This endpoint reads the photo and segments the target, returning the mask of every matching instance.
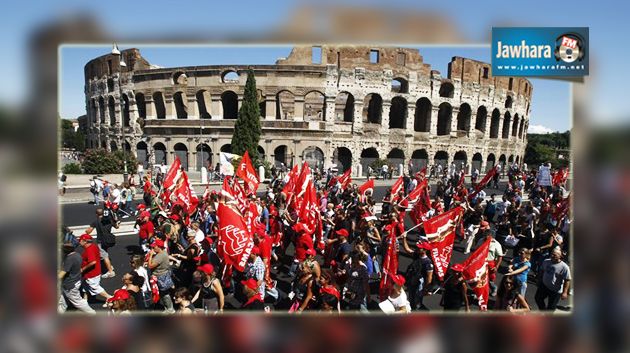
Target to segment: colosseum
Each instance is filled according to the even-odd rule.
[[[263,132],[258,149],[262,157],[270,163],[291,165],[305,161],[320,168],[336,163],[342,171],[352,166],[355,176],[366,174],[368,165],[378,158],[386,158],[395,166],[412,161],[415,169],[427,164],[455,162],[458,168],[476,168],[482,173],[497,163],[520,163],[523,159],[529,120],[532,85],[527,79],[514,77],[492,77],[491,64],[456,56],[451,59],[446,78],[425,62],[417,49],[387,47],[322,45],[294,47],[288,57],[278,59],[274,65],[222,65],[164,68],[151,65],[137,49],[122,50],[122,55],[107,54],[92,60],[85,65],[85,85],[88,128],[87,147],[131,150],[144,165],[170,162],[178,155],[185,169],[193,171],[216,164],[220,152],[230,152],[233,128],[242,99],[248,69],[252,69],[256,79]],[[121,67],[121,56],[127,65]]]

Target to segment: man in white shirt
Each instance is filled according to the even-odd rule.
[[[505,195],[504,195],[501,202],[498,202],[496,206],[495,221],[499,219],[500,216],[504,215],[511,204],[507,199]]]
[[[113,203],[119,205],[120,207],[121,199],[121,194],[118,184],[114,184],[113,190],[111,191],[110,196],[111,199]]]

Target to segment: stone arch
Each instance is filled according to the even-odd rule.
[[[238,115],[238,98],[237,94],[233,91],[227,90],[229,91],[224,91],[221,95],[221,99],[223,111],[223,119],[237,119]]]
[[[227,70],[221,73],[221,81],[224,83],[238,83],[240,78],[238,73],[234,70]]]
[[[129,98],[127,94],[123,94],[122,96],[123,100],[123,115],[122,113],[123,119],[123,126],[125,127],[129,127],[130,125],[130,103]]]
[[[414,126],[414,131],[421,132],[430,132],[431,121],[432,105],[429,99],[424,96],[416,101],[415,113]]]
[[[518,136],[517,135],[519,123],[519,115],[517,114],[515,114],[513,123],[512,124],[512,131],[511,135],[514,137]]]
[[[486,107],[482,105],[478,107],[476,116],[475,129],[481,131],[481,132],[485,132],[486,128],[486,122],[488,113]]]
[[[337,164],[340,172],[344,172],[348,169],[352,167],[352,152],[348,148],[344,147],[337,147],[333,153],[333,163]]]
[[[367,123],[381,124],[382,108],[382,98],[379,94],[371,93],[365,96],[362,114],[363,116],[363,121]]]
[[[165,119],[166,117],[166,112],[165,105],[164,96],[162,92],[156,92],[153,94],[153,98],[156,116],[157,119]]]
[[[441,83],[439,93],[440,97],[451,98],[453,98],[454,94],[454,87],[452,83],[448,82],[443,82]]]
[[[525,119],[523,118],[522,118],[520,124],[518,135],[519,138],[522,138],[523,136],[523,132],[525,123]]]
[[[508,165],[512,165],[514,162],[514,155],[510,155],[508,158]]]
[[[449,135],[451,131],[452,109],[451,105],[447,102],[440,104],[439,109],[437,123],[437,135],[440,136],[445,135]]]
[[[463,169],[461,168],[465,168],[468,163],[466,151],[461,151],[456,152],[453,157],[453,162],[455,165],[455,169],[457,173]]]
[[[511,116],[509,112],[505,112],[504,117],[503,125],[502,130],[502,138],[504,139],[508,139],[509,135],[509,131],[511,119]]]
[[[108,101],[108,107],[109,113],[110,125],[113,126],[116,124],[115,105],[115,99],[111,96],[109,96]]]
[[[302,153],[302,160],[307,162],[311,168],[321,170],[324,165],[324,153],[319,147],[315,146],[308,146]]]
[[[266,155],[265,151],[263,147],[259,145],[257,148],[258,156],[259,160],[262,161],[266,160]]]
[[[304,97],[304,110],[305,120],[312,121],[326,121],[326,103],[325,96],[322,92],[316,91],[309,91]]]
[[[211,112],[211,97],[210,93],[206,90],[200,90],[196,92],[196,98],[198,107],[199,117],[201,119],[212,119]]]
[[[232,153],[232,149],[231,144],[225,144],[221,146],[220,151],[221,152],[228,153]]]
[[[409,88],[408,81],[404,78],[400,77],[396,77],[392,79],[391,84],[391,92],[396,93],[401,93],[405,94],[409,92]]]
[[[499,110],[495,108],[493,111],[491,119],[490,134],[490,138],[498,138],[500,125],[500,114]]]
[[[343,91],[338,94],[335,101],[335,115],[336,121],[353,122],[354,118],[354,97],[350,92]]]
[[[104,124],[106,123],[105,110],[106,106],[105,104],[104,97],[100,96],[98,101],[99,107],[100,120],[100,124]]]
[[[136,93],[136,104],[139,118],[146,119],[146,102],[145,95],[142,93]]]
[[[147,142],[141,141],[137,143],[136,148],[136,152],[137,162],[142,163],[143,167],[148,168],[148,147],[146,143]]]
[[[187,101],[185,93],[179,91],[174,94],[173,98],[173,102],[175,106],[175,108],[177,119],[187,119],[188,117],[188,112]]]
[[[441,150],[443,151],[438,151],[434,156],[434,164],[437,165],[442,165],[444,171],[448,166],[448,152]]]
[[[257,97],[260,115],[262,118],[266,117],[266,106],[267,100],[265,95],[262,90],[258,89],[257,90]]]
[[[282,90],[276,94],[276,120],[292,120],[294,115],[295,103],[295,99],[294,94],[290,91],[286,90]]]
[[[213,170],[213,156],[212,151],[209,145],[205,143],[201,143],[196,146],[196,151],[197,171],[201,171],[201,168],[204,167],[209,171]]]
[[[362,166],[364,176],[365,175],[367,175],[368,171],[368,167],[375,161],[379,159],[379,154],[376,148],[372,147],[368,147],[370,148],[363,149],[360,156],[360,163]],[[374,174],[378,171],[373,171]]]
[[[499,158],[498,164],[499,163],[501,165],[501,169],[502,173],[505,172],[506,161],[506,157],[505,154],[501,154]]]
[[[124,152],[131,152],[131,146],[129,142],[128,141],[124,141],[122,144],[122,148]]]
[[[509,95],[508,95],[505,102],[505,108],[511,108],[513,103],[513,98]]]
[[[459,111],[457,117],[457,130],[460,131],[468,131],[470,130],[471,120],[471,108],[469,104],[465,103],[464,103],[460,105]]]
[[[473,155],[471,167],[471,172],[475,170],[478,170],[480,174],[481,173],[484,172],[480,169],[482,168],[483,158],[481,154],[482,153],[476,153]]]
[[[280,145],[274,149],[274,163],[276,167],[280,167],[282,163],[286,166],[289,166],[288,153],[288,147],[285,145]]]
[[[175,156],[179,157],[181,163],[181,167],[185,170],[189,169],[188,168],[189,163],[188,156],[188,149],[184,143],[178,143],[173,146]]]
[[[521,166],[520,165],[520,157],[521,156],[517,155],[515,160],[517,165]]]
[[[387,159],[394,167],[395,168],[399,169],[398,172],[400,176],[401,171],[399,168],[399,164],[402,164],[404,169],[405,161],[405,155],[403,150],[399,148],[394,148],[387,154]]]
[[[186,74],[182,71],[178,71],[173,74],[172,79],[173,84],[178,85],[184,85],[188,83],[188,79]]]
[[[486,172],[492,170],[490,169],[494,168],[496,162],[496,158],[494,154],[492,153],[491,153],[487,156],[486,165]]]
[[[413,152],[411,158],[414,168],[419,171],[423,168],[428,165],[428,152],[424,149],[418,149]]]
[[[406,125],[407,115],[407,101],[404,97],[396,96],[391,100],[391,104],[389,116],[389,129],[405,129]]]

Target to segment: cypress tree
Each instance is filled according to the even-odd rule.
[[[243,155],[247,149],[253,164],[258,164],[258,147],[260,136],[262,132],[256,85],[253,69],[249,69],[247,73],[247,79],[244,92],[243,102],[238,114],[238,118],[235,124],[234,131],[231,144],[232,152],[239,155]]]

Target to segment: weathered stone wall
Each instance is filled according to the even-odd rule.
[[[411,158],[417,167],[430,163],[448,163],[455,160],[483,172],[497,162],[521,161],[524,155],[532,89],[531,83],[524,78],[492,77],[490,64],[454,56],[445,78],[425,63],[417,50],[405,48],[388,48],[365,46],[321,46],[321,63],[313,63],[312,46],[294,47],[289,57],[277,60],[276,65],[233,66],[225,65],[167,68],[152,68],[136,48],[122,52],[128,66],[121,74],[117,56],[107,55],[94,59],[86,65],[86,109],[89,123],[88,147],[122,148],[123,142],[142,159],[152,163],[162,160],[161,148],[165,150],[166,162],[170,163],[175,154],[187,159],[189,169],[199,169],[207,156],[213,164],[217,162],[219,150],[228,151],[237,111],[241,104],[248,68],[252,69],[256,78],[263,124],[263,136],[260,142],[260,150],[270,162],[292,164],[307,159],[323,168],[333,163],[365,173],[369,163],[376,156],[405,164]]]

